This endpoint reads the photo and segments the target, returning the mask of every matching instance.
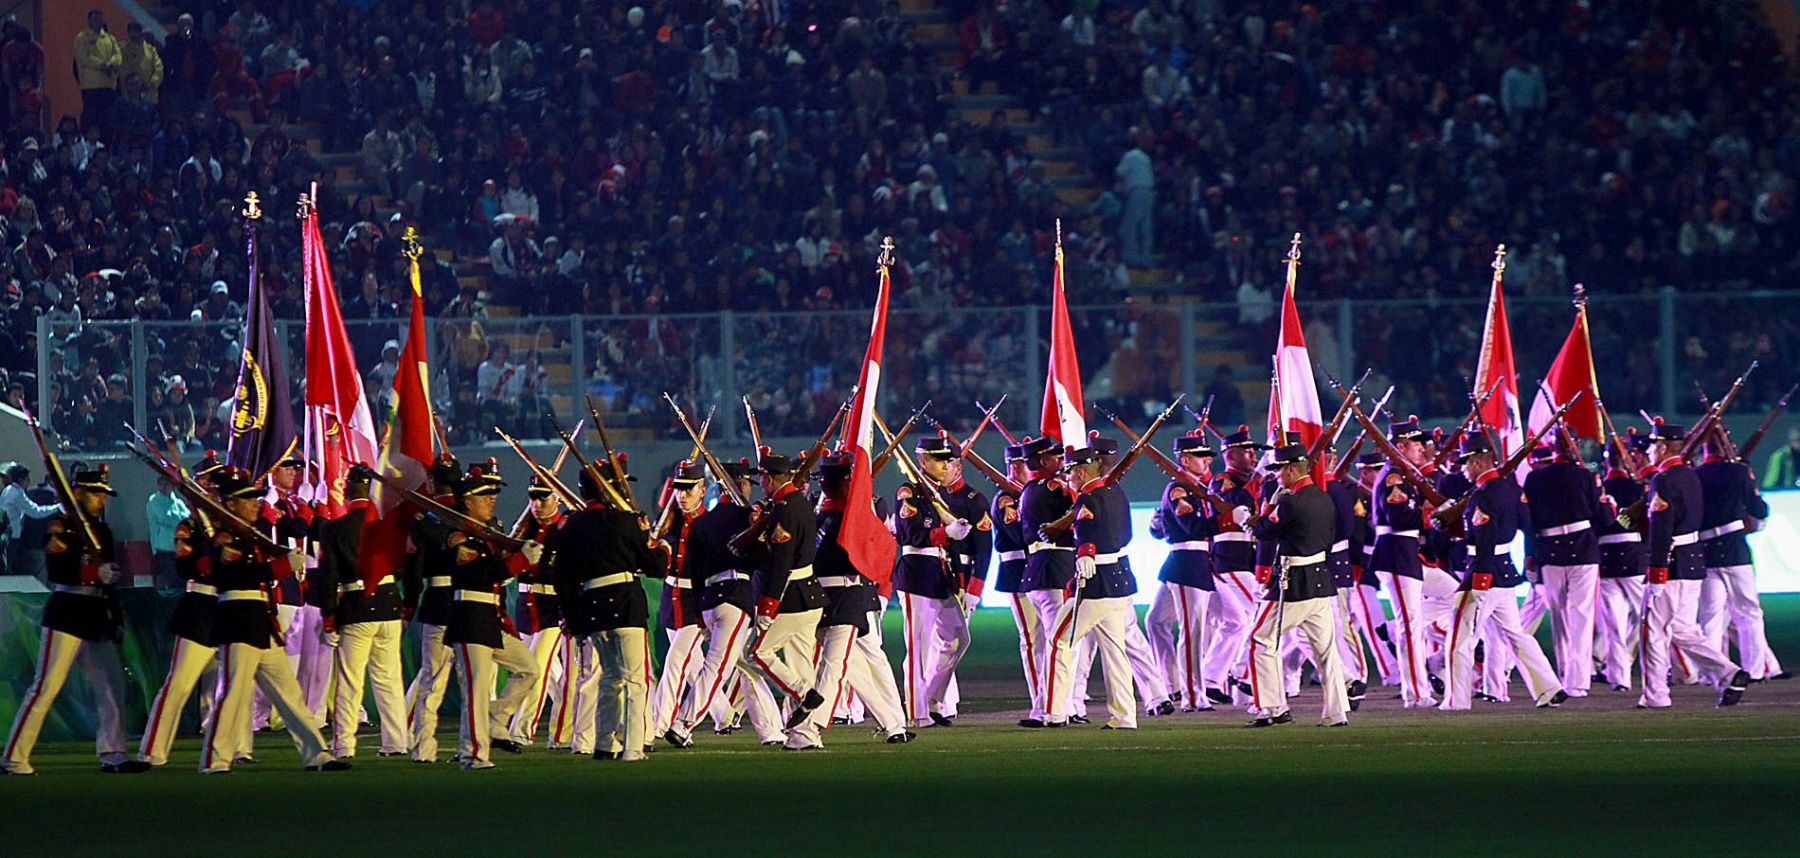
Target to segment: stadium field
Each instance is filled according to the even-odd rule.
[[[216,853],[274,849],[300,854],[461,853],[555,849],[693,854],[745,850],[752,854],[1206,854],[1329,850],[1335,853],[1470,854],[1539,851],[1609,853],[1793,853],[1781,843],[1800,789],[1800,680],[1760,684],[1735,709],[1717,710],[1709,690],[1678,687],[1673,711],[1633,711],[1634,694],[1602,691],[1552,712],[1514,702],[1457,714],[1406,712],[1377,688],[1347,730],[1317,728],[1317,689],[1302,692],[1294,724],[1272,730],[1243,731],[1241,713],[1225,711],[1142,720],[1137,732],[1105,732],[1094,726],[1035,732],[1015,728],[1018,683],[1010,620],[1003,611],[980,611],[958,726],[923,730],[912,745],[888,746],[863,726],[835,726],[822,753],[790,753],[758,747],[751,735],[699,736],[694,750],[659,749],[645,764],[600,763],[535,749],[479,774],[395,759],[357,759],[355,771],[333,775],[305,774],[280,737],[259,737],[261,763],[220,778],[194,775],[197,739],[180,741],[170,767],[137,777],[102,777],[87,743],[45,744],[34,756],[39,778],[0,778],[0,824],[11,854]],[[1779,654],[1800,661],[1800,594],[1767,597],[1771,641]]]

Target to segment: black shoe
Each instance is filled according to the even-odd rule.
[[[1473,699],[1485,702],[1495,703],[1499,702],[1499,698],[1483,692],[1477,692],[1473,694]]]
[[[1032,729],[1043,728],[1047,725],[1042,719],[1032,718],[1023,718],[1016,723],[1018,727]]]
[[[305,767],[307,771],[328,772],[333,772],[350,770],[352,767],[352,763],[334,759],[318,765],[310,765]]]
[[[1736,705],[1742,699],[1743,695],[1749,684],[1750,677],[1746,671],[1739,669],[1731,678],[1721,692],[1718,706],[1723,707]]]
[[[1176,710],[1175,703],[1171,700],[1165,700],[1149,712],[1153,716],[1166,716],[1174,714]]]
[[[518,742],[508,739],[490,739],[491,748],[513,754],[522,754],[524,750],[523,746]]]
[[[832,726],[845,726],[851,723],[849,718],[842,716],[835,716],[829,720]]]
[[[663,734],[664,740],[673,747],[678,748],[691,748],[694,744],[691,738],[682,736],[671,729]]]
[[[592,759],[599,761],[614,761],[620,758],[622,752],[616,751],[597,751],[593,752]]]
[[[916,734],[910,731],[906,731],[901,733],[887,736],[884,741],[889,744],[903,744],[912,742],[916,738]]]
[[[653,740],[644,746],[644,753],[647,755],[656,752],[656,747]]]
[[[148,772],[152,767],[150,763],[136,760],[127,760],[119,763],[107,764],[101,764],[100,771],[106,774],[137,774]]]
[[[823,705],[824,699],[816,689],[809,689],[800,702],[785,722],[786,729],[791,730],[795,729],[807,720],[813,711]]]
[[[1230,694],[1223,690],[1209,687],[1205,691],[1204,696],[1213,703],[1223,705],[1229,705],[1232,701]]]
[[[1292,722],[1291,710],[1272,717],[1260,717],[1245,723],[1243,727],[1250,728],[1264,728]]]
[[[953,719],[950,717],[937,712],[929,712],[930,719],[935,727],[950,727],[954,726]]]
[[[22,777],[29,776],[34,776],[38,773],[34,771],[30,772],[17,771],[9,767],[0,766],[0,775],[9,776],[18,776]],[[226,770],[222,773],[229,773],[229,770]]]
[[[1066,721],[1046,721],[1042,723],[1044,728],[1049,729],[1064,728],[1070,723]]]
[[[252,756],[243,756],[233,760],[233,766],[242,765],[253,765],[258,763],[259,761]]]
[[[1610,689],[1615,692],[1629,691],[1629,686],[1622,684],[1611,684]]]
[[[392,752],[382,751],[378,753],[378,757],[402,757],[407,756],[407,752],[403,751],[396,751]]]
[[[1350,711],[1354,712],[1358,710],[1367,693],[1367,683],[1361,680],[1355,680],[1350,683],[1348,689],[1348,702]]]
[[[1553,697],[1544,703],[1538,704],[1537,708],[1558,708],[1570,698],[1564,691],[1558,690]]]
[[[1091,724],[1091,720],[1086,715],[1071,715],[1068,720],[1068,724],[1081,725],[1086,725]]]
[[[1429,682],[1434,692],[1434,696],[1438,697],[1442,697],[1445,687],[1442,679],[1435,675],[1428,675]]]
[[[1765,681],[1780,681],[1792,679],[1794,675],[1792,672],[1784,670],[1774,675],[1764,677]]]
[[[1347,727],[1350,723],[1346,720],[1324,725],[1331,728],[1336,728]]]
[[[722,736],[726,735],[730,735],[736,732],[740,729],[737,725],[729,725],[722,728],[716,728],[713,730],[714,734]]]
[[[792,747],[783,745],[784,750],[797,752],[812,751],[824,751],[823,745],[809,745],[797,747]]]

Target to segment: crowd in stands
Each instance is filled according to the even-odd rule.
[[[1556,299],[1578,280],[1599,296],[1781,285],[1800,272],[1791,204],[1800,158],[1794,79],[1755,3],[1628,0],[1322,5],[1276,0],[939,3],[955,30],[954,63],[941,63],[894,0],[759,2],[169,0],[161,6],[183,16],[160,46],[133,23],[46,48],[9,23],[0,52],[9,122],[0,155],[0,277],[8,320],[0,345],[9,400],[35,401],[40,347],[52,376],[45,410],[85,446],[120,441],[110,419],[141,396],[198,445],[218,444],[233,382],[247,271],[240,199],[253,189],[266,199],[259,269],[278,316],[298,320],[303,302],[292,201],[317,180],[334,274],[359,349],[377,381],[409,295],[397,233],[408,224],[487,278],[479,287],[427,253],[423,275],[428,314],[448,321],[432,351],[448,382],[436,387],[458,440],[481,440],[491,420],[536,427],[550,355],[583,355],[581,390],[662,431],[661,389],[692,393],[727,377],[761,403],[775,430],[804,434],[846,395],[861,353],[879,238],[895,236],[894,308],[917,312],[910,337],[890,338],[890,388],[962,402],[1015,387],[1028,333],[1008,307],[1045,303],[1055,223],[1061,220],[1073,301],[1121,308],[1077,314],[1086,364],[1123,398],[1174,391],[1180,334],[1154,306],[1123,304],[1133,268],[1164,268],[1173,294],[1234,305],[1244,353],[1267,350],[1288,237],[1305,233],[1305,297],[1416,301],[1357,313],[1358,360],[1377,360],[1421,413],[1459,413],[1483,310],[1439,301],[1485,297],[1494,245],[1507,243],[1509,295]],[[1718,388],[1754,354],[1790,360],[1800,338],[1793,314],[1748,314],[1724,302],[1684,319],[1683,370]],[[1071,205],[1036,158],[1033,133],[1074,156],[1100,196]],[[134,390],[130,335],[101,321],[195,319],[196,327],[154,326],[146,391]],[[491,335],[490,303],[532,314],[631,318]],[[970,122],[955,97],[990,82],[1032,116],[1024,130],[998,109]],[[68,49],[84,94],[82,116],[44,115],[43,76],[69,73]],[[1596,315],[1596,341],[1647,353],[1651,321]],[[1619,401],[1653,403],[1659,378],[1619,365],[1605,382]],[[324,153],[349,152],[362,181],[346,187],[304,140],[315,134]],[[745,314],[727,353],[710,312]],[[1541,334],[1546,356],[1566,329],[1566,314]],[[53,342],[36,342],[35,316],[50,318]],[[1339,318],[1319,312],[1316,333],[1330,335]],[[230,117],[247,109],[256,133]]]

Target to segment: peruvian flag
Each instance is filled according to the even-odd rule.
[[[1536,393],[1529,417],[1530,425],[1533,431],[1549,422],[1555,408],[1584,392],[1588,394],[1570,407],[1564,416],[1564,423],[1578,437],[1601,438],[1601,422],[1598,409],[1597,383],[1584,304],[1578,307],[1571,330],[1545,377],[1545,385]]]
[[[411,265],[412,306],[409,325],[394,383],[393,403],[376,467],[381,474],[397,475],[405,485],[423,485],[433,456],[432,435],[433,419],[427,385],[429,374],[426,355],[426,332],[417,259]],[[379,518],[366,525],[359,564],[365,582],[372,582],[402,566],[405,559],[412,506],[379,481],[373,487],[373,499]]]
[[[1273,443],[1279,444],[1283,438],[1282,431],[1298,433],[1302,444],[1310,447],[1322,432],[1323,426],[1317,388],[1295,301],[1299,237],[1297,233],[1288,264],[1287,285],[1283,300],[1281,326],[1274,358],[1274,381],[1267,424]]]
[[[892,536],[874,510],[872,469],[873,451],[873,421],[880,379],[890,288],[889,267],[885,264],[880,266],[878,296],[869,342],[859,378],[858,392],[845,426],[854,459],[843,519],[838,535],[838,542],[858,570],[885,589],[891,577],[896,547]]]
[[[1055,250],[1050,349],[1041,419],[1042,433],[1070,446],[1086,444],[1087,430],[1082,408],[1083,398],[1077,355],[1068,313],[1064,281],[1064,259],[1062,247],[1059,242]]]
[[[1505,251],[1502,244],[1496,253],[1489,305],[1474,383],[1474,396],[1479,397],[1499,384],[1498,390],[1482,404],[1480,415],[1482,420],[1495,429],[1505,456],[1523,445],[1524,436],[1519,404],[1516,367],[1503,297],[1502,283]]]
[[[313,502],[324,504],[332,518],[343,513],[343,480],[350,464],[375,462],[378,453],[375,427],[339,306],[319,226],[317,208],[310,205],[303,221],[303,276],[306,286],[306,322],[307,366],[304,402],[303,449],[306,460],[317,464],[309,494]]]

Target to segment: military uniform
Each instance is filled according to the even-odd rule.
[[[1400,664],[1402,704],[1408,708],[1436,706],[1426,667],[1425,617],[1422,603],[1424,572],[1419,556],[1421,531],[1424,525],[1424,500],[1418,489],[1407,480],[1399,466],[1391,463],[1380,471],[1371,490],[1374,510],[1375,538],[1369,568],[1377,574],[1393,603],[1395,618],[1390,624],[1390,636],[1398,639],[1396,649]],[[1419,439],[1424,436],[1415,420],[1391,424],[1389,440]]]
[[[1023,586],[1028,547],[1036,536],[1027,532],[1021,515],[1019,495],[1000,486],[990,504],[990,518],[993,524],[994,546],[998,561],[994,585],[995,590],[1004,594],[1016,627],[1021,667],[1029,700],[1029,713],[1020,723],[1025,726],[1041,726],[1046,710],[1043,694],[1042,669],[1046,643],[1042,618],[1030,600],[1028,591]],[[1010,443],[1003,452],[1008,465],[1025,460],[1025,446]]]
[[[335,639],[332,751],[336,757],[354,757],[366,679],[372,688],[379,722],[381,756],[407,754],[409,742],[401,652],[403,625],[403,602],[395,574],[376,570],[366,576],[360,559],[365,528],[380,518],[373,502],[364,496],[349,500],[342,515],[320,525],[318,567],[308,587],[320,594],[323,628]],[[348,482],[366,486],[371,477],[360,469],[352,469]]]
[[[1169,543],[1170,549],[1158,574],[1160,585],[1144,618],[1146,633],[1167,687],[1177,696],[1185,712],[1212,708],[1204,693],[1204,661],[1208,606],[1215,589],[1210,539],[1218,530],[1216,510],[1178,481],[1171,480],[1165,488],[1152,524],[1152,536]],[[1212,458],[1214,451],[1197,431],[1174,439],[1174,454]],[[1203,472],[1193,478],[1203,484],[1209,475]]]
[[[1145,714],[1153,716],[1173,714],[1175,706],[1170,699],[1170,691],[1148,637],[1140,624],[1135,621],[1127,625],[1125,644],[1138,698],[1143,703]],[[1076,692],[1074,712],[1085,717],[1087,711],[1088,691],[1097,648],[1097,639],[1091,634],[1078,643],[1077,658],[1077,672],[1073,685]],[[1090,430],[1088,445],[1099,453],[1102,471],[1109,469],[1118,461],[1119,445],[1116,439],[1100,436],[1096,430]]]
[[[1596,658],[1601,676],[1616,690],[1630,689],[1632,683],[1631,670],[1643,617],[1644,578],[1647,564],[1643,534],[1618,522],[1617,514],[1645,497],[1644,481],[1649,476],[1635,477],[1626,470],[1627,464],[1615,461],[1602,480],[1601,508],[1596,511],[1595,531],[1599,554],[1599,576],[1596,615]],[[1609,458],[1617,458],[1608,447]]]
[[[1524,492],[1530,518],[1526,544],[1527,563],[1538,568],[1552,624],[1552,635],[1561,683],[1570,697],[1587,696],[1593,672],[1593,644],[1599,572],[1599,546],[1592,525],[1600,504],[1600,481],[1579,462],[1565,455],[1557,455],[1551,463],[1531,471],[1524,481]]]
[[[533,658],[538,678],[537,688],[527,695],[508,727],[509,739],[521,745],[533,744],[547,704],[552,708],[551,721],[569,704],[569,698],[562,694],[562,680],[569,666],[564,659],[565,650],[561,622],[560,596],[548,573],[548,557],[541,557],[538,563],[532,564],[518,576],[513,615],[514,626]],[[526,514],[520,538],[548,546],[554,532],[563,525],[564,514],[559,506],[549,521],[540,520],[533,511]],[[534,477],[527,494],[532,503],[553,493],[553,489]]]
[[[1355,531],[1356,496],[1349,487],[1326,470],[1322,487],[1332,502],[1334,515],[1334,540],[1327,554],[1327,563],[1336,591],[1333,601],[1334,618],[1339,646],[1340,663],[1348,684],[1349,705],[1352,711],[1359,707],[1365,696],[1372,673],[1359,641],[1355,625],[1353,597],[1356,589],[1356,565],[1353,561],[1351,534]]]
[[[815,673],[816,630],[826,602],[824,591],[814,576],[813,562],[817,551],[817,516],[801,487],[785,482],[763,501],[766,515],[772,516],[772,523],[763,535],[760,566],[753,582],[756,598],[756,624],[759,632],[751,644],[749,659],[787,701],[801,705],[812,686]],[[793,460],[777,454],[765,454],[761,460],[760,473],[778,480],[794,471]]]
[[[1247,647],[1260,586],[1255,581],[1256,547],[1254,536],[1240,527],[1232,518],[1233,508],[1256,509],[1263,479],[1252,471],[1225,471],[1214,480],[1213,492],[1232,506],[1213,510],[1217,529],[1210,539],[1214,588],[1208,610],[1213,632],[1202,669],[1205,682],[1215,702],[1248,701],[1247,696],[1226,694],[1223,689],[1236,687],[1236,681],[1248,676]],[[1251,438],[1249,427],[1241,425],[1222,440],[1223,449],[1264,449]]]
[[[670,729],[682,698],[704,661],[704,628],[699,602],[699,583],[693,579],[687,559],[689,536],[694,524],[707,513],[703,504],[690,514],[677,505],[662,539],[669,550],[669,569],[662,583],[657,619],[670,643],[651,705],[653,737]],[[701,484],[704,478],[704,465],[682,461],[678,464],[670,482],[671,491],[678,493]]]
[[[308,709],[322,719],[326,707],[325,691],[330,677],[332,656],[323,639],[322,618],[313,589],[307,586],[305,579],[316,563],[316,528],[320,520],[313,506],[294,493],[277,490],[275,500],[264,504],[262,515],[272,524],[275,540],[281,545],[302,551],[306,559],[306,566],[275,585],[274,592],[286,653]],[[270,719],[271,707],[266,697],[260,690],[255,695],[254,724],[257,729],[280,724]],[[277,466],[285,468],[306,468],[306,461],[297,453],[290,452]]]
[[[1379,452],[1360,456],[1357,463],[1358,481],[1349,491],[1354,495],[1349,548],[1353,586],[1342,594],[1348,602],[1353,624],[1362,640],[1356,648],[1373,655],[1373,662],[1383,686],[1396,686],[1400,683],[1399,666],[1389,635],[1389,620],[1381,598],[1379,577],[1370,566],[1375,537],[1369,489],[1386,460]]]
[[[992,524],[986,498],[959,479],[952,485],[937,488],[917,483],[904,484],[896,492],[894,503],[894,530],[900,553],[893,583],[903,609],[906,651],[903,673],[907,716],[912,722],[947,724],[950,716],[945,699],[957,663],[970,644],[968,613],[977,603],[992,553]],[[914,450],[921,456],[949,461],[958,453],[942,436],[924,436]],[[946,507],[940,509],[936,498],[941,497]]]
[[[1044,634],[1037,674],[1044,683],[1043,707],[1047,718],[1051,701],[1048,688],[1051,666],[1049,633],[1055,626],[1057,617],[1065,598],[1065,591],[1074,573],[1074,545],[1071,533],[1065,533],[1048,540],[1039,532],[1041,527],[1062,517],[1072,508],[1074,491],[1056,471],[1034,471],[1033,477],[1022,488],[1019,504],[1021,529],[1027,542],[1025,562],[1020,583],[1021,590],[1025,592]],[[1061,449],[1054,438],[1046,436],[1030,440],[1023,445],[1025,457],[1036,466],[1044,456],[1059,455]]]
[[[1703,632],[1723,653],[1729,650],[1728,626],[1736,631],[1737,657],[1752,678],[1758,680],[1779,676],[1783,671],[1766,638],[1764,616],[1757,589],[1754,562],[1746,535],[1770,513],[1746,464],[1710,454],[1696,470],[1702,486],[1703,508],[1700,537],[1707,574],[1700,591],[1697,619]]]
[[[453,652],[444,642],[444,633],[452,611],[454,590],[451,576],[447,572],[454,564],[454,552],[447,543],[451,528],[433,513],[417,512],[409,532],[411,549],[405,570],[404,595],[415,608],[411,618],[419,624],[420,655],[417,671],[407,693],[411,730],[410,752],[415,762],[436,762],[438,750],[437,731],[439,712],[454,666]],[[434,499],[447,506],[456,503],[453,488],[463,476],[460,464],[447,453],[434,462],[430,472],[437,491]]]
[[[70,509],[46,519],[45,573],[52,592],[44,608],[35,679],[22,698],[5,748],[4,765],[7,774],[26,775],[35,773],[29,760],[42,726],[73,667],[78,661],[95,694],[94,709],[99,720],[95,746],[104,772],[134,773],[149,769],[148,764],[128,759],[123,733],[121,696],[125,688],[118,647],[120,615],[113,586],[121,575],[114,563],[114,541],[111,529],[102,519],[90,521],[97,545],[89,545],[80,521]],[[75,490],[117,496],[109,484],[105,465],[96,470],[76,472],[71,479]]]
[[[1299,629],[1305,635],[1320,676],[1323,693],[1321,724],[1333,727],[1347,722],[1348,706],[1347,687],[1341,667],[1337,623],[1334,618],[1336,588],[1326,561],[1335,538],[1336,512],[1331,498],[1307,476],[1274,495],[1263,513],[1248,522],[1256,538],[1276,546],[1275,562],[1268,574],[1266,594],[1251,628],[1250,677],[1252,704],[1258,717],[1246,726],[1267,726],[1292,720],[1282,682],[1278,643],[1290,629]],[[1272,471],[1306,460],[1306,449],[1298,445],[1286,445],[1276,450],[1268,468]]]
[[[1067,537],[1072,544],[1071,583],[1077,595],[1060,606],[1051,627],[1050,651],[1051,669],[1046,686],[1049,726],[1067,723],[1072,713],[1076,652],[1071,643],[1094,633],[1106,688],[1109,714],[1108,729],[1136,729],[1137,708],[1126,642],[1128,627],[1136,623],[1132,597],[1137,588],[1125,550],[1132,536],[1129,503],[1122,489],[1096,476],[1081,486],[1073,502],[1073,523]],[[1064,461],[1070,469],[1098,461],[1099,453],[1091,448],[1066,451]]]
[[[187,702],[207,673],[215,673],[214,681],[201,692],[202,709],[208,716],[215,698],[217,652],[213,632],[213,618],[217,608],[217,588],[212,582],[211,531],[199,516],[190,516],[175,527],[173,540],[175,572],[187,583],[168,624],[174,641],[169,668],[162,685],[152,703],[139,748],[138,759],[156,766],[166,765]]]

